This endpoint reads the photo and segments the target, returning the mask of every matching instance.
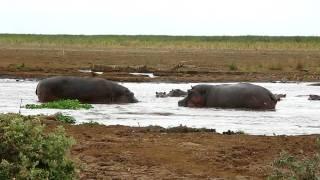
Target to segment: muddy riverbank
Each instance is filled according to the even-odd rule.
[[[278,80],[287,81],[319,81],[320,77],[320,55],[319,51],[305,50],[237,50],[193,49],[167,49],[163,48],[155,49],[114,48],[98,49],[72,48],[74,49],[34,48],[11,47],[9,48],[0,48],[0,77],[35,78],[40,78],[59,75],[92,76],[97,76],[117,81],[132,82],[224,82],[228,81],[233,82],[241,81],[266,82]],[[137,76],[130,73],[154,73],[155,78],[150,78],[146,76]],[[103,71],[103,74],[87,73],[78,70],[88,70]]]
[[[272,164],[275,159],[279,157],[279,152],[286,151],[300,157],[304,156],[309,157],[314,153],[316,136],[311,135],[305,136],[272,136],[232,135],[224,135],[206,132],[198,132],[184,133],[180,132],[172,133],[161,132],[156,128],[138,128],[123,126],[80,125],[66,126],[68,135],[74,137],[77,143],[72,149],[71,156],[84,166],[81,172],[81,179],[102,179],[106,178],[125,179],[202,179],[212,179],[216,178],[229,179],[264,179],[272,173]]]

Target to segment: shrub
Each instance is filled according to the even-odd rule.
[[[99,125],[101,125],[101,124],[92,120],[88,121],[90,122],[83,122],[82,125],[86,125],[91,127]]]
[[[238,70],[238,68],[236,64],[233,63],[229,65],[229,70],[234,71]]]
[[[278,71],[283,70],[283,66],[280,64],[271,64],[273,65],[269,66],[269,70],[271,70]]]
[[[71,109],[75,110],[82,109],[88,109],[93,108],[93,106],[89,104],[83,104],[78,100],[59,100],[57,101],[49,102],[38,105],[36,104],[27,104],[25,107],[28,109],[41,109],[45,108],[54,109]]]
[[[279,159],[275,160],[273,164],[274,170],[272,175],[267,178],[270,180],[288,179],[297,180],[320,180],[320,139],[319,137],[316,141],[317,145],[317,152],[313,157],[309,158],[304,157],[302,160],[300,160],[286,152],[282,152]]]
[[[57,120],[61,122],[66,123],[74,124],[76,122],[75,118],[71,116],[63,115],[63,114],[59,112],[59,113],[54,114],[54,116],[56,119]]]
[[[74,142],[74,140],[66,137],[63,127],[59,127],[54,131],[50,133],[44,133],[44,127],[40,121],[39,116],[24,116],[16,114],[0,114],[0,172],[0,179],[74,179],[76,176],[76,171],[75,164],[65,156]]]
[[[304,65],[300,62],[299,61],[296,65],[295,69],[300,71],[304,69]]]

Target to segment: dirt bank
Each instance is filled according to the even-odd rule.
[[[320,77],[320,51],[296,50],[297,51],[274,50],[230,50],[198,49],[138,49],[130,48],[108,49],[66,49],[30,48],[17,48],[0,48],[0,76],[5,77],[40,78],[49,76],[62,75],[91,76],[94,74],[79,72],[79,69],[91,69],[104,72],[101,77],[117,81],[132,81],[136,82],[147,81],[182,82],[200,82],[245,81],[272,81],[276,80],[291,81],[319,81]],[[133,72],[152,72],[158,77],[150,78],[143,76],[135,76],[128,73]]]
[[[272,137],[262,136],[238,135],[223,135],[210,132],[173,133],[165,132],[161,132],[157,129],[136,128],[121,126],[81,125],[74,126],[65,126],[68,134],[76,139],[77,143],[72,149],[71,155],[75,159],[82,163],[84,168],[81,173],[81,179],[106,179],[110,178],[121,179],[195,179],[214,178],[237,179],[263,179],[271,173],[272,169],[271,165],[274,159],[278,157],[280,152],[284,150],[299,156],[313,154],[315,147],[315,136],[276,136]]]

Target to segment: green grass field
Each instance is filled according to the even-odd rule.
[[[320,37],[282,37],[260,36],[155,36],[141,35],[137,36],[115,35],[94,35],[90,36],[80,35],[33,35],[11,34],[0,34],[0,46],[5,47],[14,47],[18,46],[29,47],[50,47],[59,48],[63,47],[84,48],[173,48],[215,49],[258,49],[301,50],[320,50]]]

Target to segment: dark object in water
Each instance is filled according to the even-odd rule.
[[[256,85],[248,83],[240,83],[236,84],[232,84],[212,85],[205,85],[205,84],[193,86],[192,89],[188,90],[188,96],[178,102],[178,106],[203,108],[206,107],[231,108],[243,108],[255,110],[270,110],[275,109],[277,102],[276,98],[270,91],[263,87]]]
[[[120,103],[133,103],[137,102],[137,100],[132,92],[127,88],[114,82],[99,78],[69,77],[71,76],[60,76],[56,77],[53,77],[42,80],[37,84],[36,93],[40,102],[48,102],[60,100],[71,99],[76,99],[83,103],[105,104]]]
[[[320,100],[320,96],[318,95],[309,95],[308,101],[309,100]]]
[[[274,94],[275,97],[277,101],[281,101],[283,97],[284,99],[286,96],[286,94]]]
[[[187,94],[188,93],[179,89],[172,89],[168,94],[165,92],[156,92],[156,97],[160,98],[169,97],[185,97]]]
[[[320,86],[320,83],[312,83],[314,84],[310,84],[309,86]]]

